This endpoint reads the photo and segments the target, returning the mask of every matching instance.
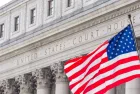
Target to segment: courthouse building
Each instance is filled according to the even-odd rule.
[[[140,0],[13,0],[0,8],[0,94],[72,94],[69,89],[67,78],[63,71],[65,61],[75,57],[84,55],[95,49],[99,45],[106,40],[109,39],[126,26],[129,22],[127,16],[129,14],[131,14],[138,43],[139,45],[140,27]],[[119,86],[107,92],[107,94],[140,94],[140,79],[136,79],[134,80]]]

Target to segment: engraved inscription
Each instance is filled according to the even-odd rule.
[[[25,56],[20,58],[16,60],[17,64],[17,65],[21,65],[27,62],[30,62],[36,60],[38,58],[38,54],[36,53],[37,52],[33,53],[26,55]]]
[[[51,47],[46,47],[44,51],[45,51],[45,55],[50,55],[52,53],[56,53],[57,52],[65,49],[65,42],[61,42],[63,43],[58,43],[54,45]]]
[[[69,36],[60,40],[57,41],[53,43],[51,43],[45,46],[41,47],[39,47],[36,51],[32,51],[32,53],[25,55],[20,56],[22,57],[16,58],[17,65],[21,65],[27,63],[29,63],[37,59],[38,59],[52,55],[60,52],[70,48],[74,47],[83,43],[85,43],[89,41],[95,40],[97,38],[105,35],[111,32],[117,32],[128,24],[128,20],[126,19],[122,19],[124,20],[117,21],[117,20],[113,23],[107,24],[109,25],[101,26],[91,27],[84,30],[78,33],[71,36]],[[134,19],[133,21],[135,21]]]
[[[123,17],[118,19],[116,18],[115,20],[104,23],[96,26],[92,26],[83,30],[80,31],[72,35],[65,37],[61,39],[48,44],[44,46],[42,46],[36,49],[32,50],[28,52],[26,52],[18,56],[16,56],[10,59],[6,60],[2,62],[1,61],[0,70],[1,72],[7,70],[8,70],[25,65],[31,63],[32,63],[39,59],[46,58],[52,55],[57,54],[64,51],[68,50],[83,44],[93,41],[105,36],[108,36],[117,32],[118,32],[129,23],[128,19],[125,17]],[[140,14],[136,14],[138,15],[134,15],[132,20],[133,20],[134,25],[136,25],[140,24]]]

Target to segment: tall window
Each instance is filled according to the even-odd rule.
[[[14,31],[18,31],[19,29],[19,16],[15,17],[15,22],[14,27]]]
[[[72,4],[72,0],[67,0],[67,7],[70,7]]]
[[[53,13],[54,8],[53,4],[53,0],[49,0],[48,3],[48,16],[51,16]]]
[[[5,28],[4,24],[1,24],[0,27],[0,38],[4,37],[3,36],[3,33],[5,29]]]
[[[31,24],[35,23],[36,13],[36,9],[34,7],[32,10],[31,8],[31,13],[30,24]]]

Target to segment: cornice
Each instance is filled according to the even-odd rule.
[[[98,10],[88,14],[68,23],[64,24],[63,25],[56,28],[50,30],[33,38],[13,46],[5,49],[0,49],[0,53],[1,57],[0,56],[0,61],[4,60],[17,55],[33,49],[35,49],[41,46],[46,45],[46,44],[61,38],[64,37],[65,37],[73,33],[75,33],[90,27],[95,26],[102,23],[106,22],[110,20],[118,17],[129,13],[137,10],[140,9],[140,2],[138,1],[137,0],[132,2],[131,0],[120,0],[120,1],[107,6],[99,9]],[[53,39],[54,37],[55,35],[55,40]]]
[[[28,1],[30,0],[13,0],[4,5],[0,7],[0,15],[2,15],[9,12],[13,9],[27,2]]]

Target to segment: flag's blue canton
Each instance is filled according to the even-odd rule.
[[[127,53],[134,51],[136,51],[136,49],[134,39],[132,32],[131,26],[129,25],[125,28],[115,36],[109,41],[109,44],[107,48],[107,53],[109,60],[110,60],[118,56],[119,55]]]

